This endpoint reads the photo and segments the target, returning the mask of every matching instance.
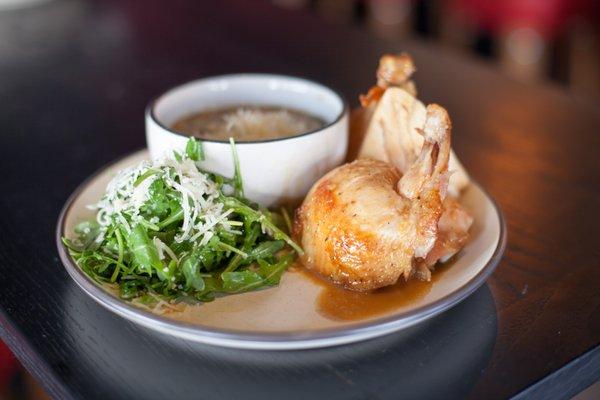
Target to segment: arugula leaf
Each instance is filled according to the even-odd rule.
[[[297,253],[302,255],[304,253],[301,247],[296,244],[292,239],[273,223],[273,221],[268,218],[261,212],[253,209],[235,197],[223,197],[224,204],[228,207],[234,209],[236,213],[252,218],[262,224],[273,233],[272,237],[278,240],[283,240],[294,249]]]
[[[263,286],[278,285],[282,274],[293,261],[294,258],[292,254],[287,254],[281,258],[277,263],[270,264],[262,259],[257,259],[260,267],[258,272],[250,270],[224,272],[220,275],[223,282],[223,291],[230,293],[238,293],[253,290]]]
[[[285,242],[281,240],[275,241],[265,241],[261,243],[254,248],[248,253],[248,257],[245,261],[249,263],[250,262],[255,260],[268,258],[273,256],[285,246]]]
[[[143,174],[139,176],[136,180],[133,185],[135,187],[139,186],[143,181],[149,177],[158,173],[159,171],[153,169],[149,169]]]
[[[258,260],[259,266],[260,264],[259,272],[265,283],[269,285],[276,285],[280,282],[281,276],[288,266],[292,264],[294,258],[292,254],[288,254],[283,256],[279,261],[273,264],[270,264],[263,260]]]
[[[239,160],[237,150],[234,139],[230,138],[229,140],[232,153],[232,156],[234,164],[234,172],[233,183],[235,192],[235,196],[239,198],[244,198],[244,191],[242,178],[241,173]]]
[[[188,158],[194,161],[204,161],[204,156],[203,147],[201,142],[192,137],[188,141],[186,147],[186,154]]]
[[[150,240],[144,227],[140,224],[137,224],[131,231],[128,236],[127,241],[131,252],[136,262],[143,271],[151,275],[153,270],[158,270],[163,268],[163,265],[158,256],[157,250],[153,243]]]
[[[230,293],[239,293],[255,289],[263,285],[263,278],[258,273],[248,270],[243,271],[229,272],[224,272],[220,275],[223,282],[223,291]]]
[[[150,217],[157,217],[160,219],[166,216],[171,207],[171,202],[167,194],[167,189],[163,179],[157,179],[151,183],[148,189],[148,198],[142,207],[142,211]]]
[[[125,279],[121,282],[120,287],[120,296],[125,299],[131,299],[140,296],[145,290],[145,281],[141,279],[137,278],[133,278],[129,279]]]
[[[204,281],[200,273],[200,259],[195,255],[188,255],[181,261],[181,265],[180,267],[185,277],[186,281],[186,288],[188,289],[193,288],[198,291],[203,291],[205,287]]]

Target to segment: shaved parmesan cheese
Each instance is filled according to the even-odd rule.
[[[189,240],[206,244],[214,235],[215,230],[221,227],[229,231],[231,226],[228,217],[233,210],[225,210],[222,203],[218,201],[219,193],[217,186],[206,173],[198,169],[197,165],[193,160],[186,158],[180,161],[172,157],[163,157],[149,161],[144,161],[136,166],[119,171],[113,179],[108,183],[105,196],[96,204],[88,207],[97,210],[97,221],[104,230],[116,219],[128,233],[137,223],[144,222],[140,211],[149,198],[151,185],[157,180],[161,179],[165,185],[179,194],[183,216],[181,226],[175,237],[175,241],[179,243]],[[154,243],[162,260],[165,252],[173,259],[178,260],[170,248],[156,237]],[[160,224],[156,217],[149,221],[145,221],[147,225]]]

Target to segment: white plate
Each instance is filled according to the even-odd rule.
[[[506,239],[506,229],[500,210],[491,198],[476,184],[470,184],[460,200],[475,217],[470,240],[451,265],[445,269],[425,291],[408,303],[359,320],[332,318],[318,309],[317,304],[323,287],[302,273],[289,271],[285,273],[279,286],[254,292],[222,297],[210,303],[186,306],[181,312],[160,315],[137,307],[115,295],[91,279],[74,263],[61,242],[61,236],[73,237],[73,226],[94,216],[85,206],[96,202],[102,195],[108,182],[118,170],[137,163],[148,156],[147,150],[140,150],[104,168],[84,182],[68,199],[60,215],[56,232],[56,238],[59,254],[68,273],[81,288],[98,303],[115,313],[151,329],[190,340],[221,346],[270,350],[311,348],[331,346],[359,341],[383,335],[406,328],[446,310],[467,297],[485,282],[498,263],[503,253]]]

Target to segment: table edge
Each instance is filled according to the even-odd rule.
[[[516,395],[512,397],[513,400],[536,399],[570,399],[584,390],[592,384],[600,379],[600,344],[583,353],[579,356],[543,378],[526,388]]]
[[[51,366],[38,356],[30,343],[14,324],[11,323],[4,310],[0,308],[0,338],[8,347],[21,364],[37,381],[51,398],[60,399],[75,399],[71,392],[67,389],[68,385],[64,384],[54,371]]]

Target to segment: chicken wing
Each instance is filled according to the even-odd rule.
[[[385,55],[381,58],[377,74],[377,85],[370,89],[367,95],[359,97],[363,107],[353,110],[351,117],[351,146],[349,154],[350,159],[361,158],[369,158],[378,159],[392,164],[404,174],[417,157],[423,144],[423,137],[418,133],[425,123],[426,113],[426,106],[415,97],[416,89],[411,77],[416,69],[409,55],[403,53],[399,55]],[[448,169],[452,172],[448,189],[450,195],[458,197],[462,189],[468,185],[469,181],[468,175],[455,154],[451,152]]]

